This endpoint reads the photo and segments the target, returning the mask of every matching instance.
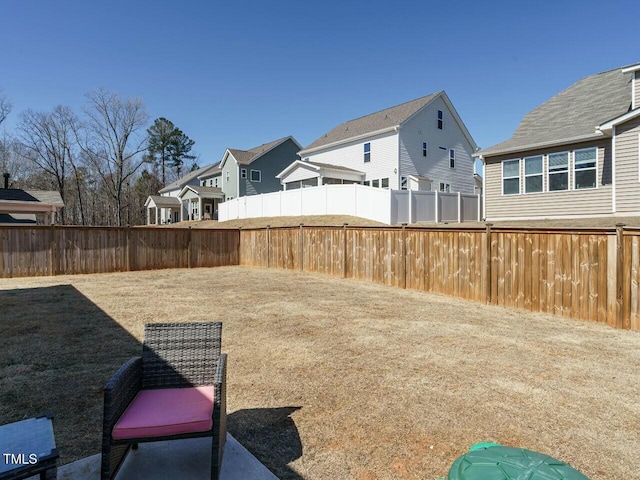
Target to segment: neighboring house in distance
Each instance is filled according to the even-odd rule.
[[[0,226],[17,225],[33,225],[37,224],[37,215],[42,214],[44,218],[44,223],[54,224],[56,211],[65,206],[58,191],[26,190],[9,188],[9,174],[4,174],[4,188],[0,188]]]
[[[194,210],[200,206],[199,202],[193,202],[192,196],[189,194],[187,199],[183,199],[180,194],[186,195],[189,191],[184,188],[190,186],[200,186],[202,182],[199,177],[208,173],[216,170],[217,164],[206,166],[191,172],[159,190],[159,195],[153,195],[148,197],[145,203],[145,207],[147,210],[147,224],[161,224],[174,223],[191,218]],[[197,207],[194,207],[193,203],[197,203]],[[220,193],[219,198],[223,198]],[[212,204],[210,208],[214,208]],[[153,217],[155,221],[151,221]]]
[[[225,201],[240,197],[272,192],[281,190],[281,185],[276,175],[298,158],[297,153],[302,147],[291,135],[247,150],[242,150],[227,148],[220,163],[221,175],[220,184],[225,197]]]
[[[484,165],[485,212],[487,220],[531,219],[636,215],[640,213],[640,64],[604,72],[584,78],[525,115],[512,137],[506,141],[477,152]]]
[[[302,161],[294,162],[277,175],[285,190],[309,186],[346,183],[359,183],[373,187],[406,190],[436,190],[474,194],[473,161],[472,154],[477,150],[477,146],[445,92],[442,91],[343,123],[314,141],[299,152]]]

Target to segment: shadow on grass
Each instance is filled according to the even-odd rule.
[[[101,451],[103,388],[114,373],[124,362],[141,351],[140,342],[97,306],[70,284],[48,287],[0,291],[0,425],[47,412],[53,413],[56,442],[61,454],[61,464]]]
[[[287,465],[302,456],[302,443],[296,426],[290,415],[302,407],[280,407],[278,408],[246,409],[237,411],[228,415],[227,420],[228,431],[263,464],[281,480],[299,480],[303,478]]]

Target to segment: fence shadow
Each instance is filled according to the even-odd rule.
[[[302,445],[298,430],[291,414],[303,407],[287,407],[248,409],[240,410],[228,415],[227,420],[228,431],[262,463],[274,473],[280,480],[302,480],[301,476],[290,468],[288,464],[302,456]]]

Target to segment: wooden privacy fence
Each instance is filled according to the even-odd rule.
[[[235,230],[209,230],[174,228],[87,227],[53,226],[47,227],[31,226],[0,228],[0,277],[16,277],[65,274],[96,273],[172,268],[209,267],[238,264],[239,231]]]
[[[338,277],[361,279],[393,286],[439,293],[475,301],[605,323],[618,328],[640,330],[640,230],[634,229],[547,230],[493,228],[489,223],[486,228],[430,229],[362,227],[305,227],[247,230],[240,231],[240,265],[319,272]]]

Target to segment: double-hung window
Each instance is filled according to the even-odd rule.
[[[525,167],[525,193],[535,193],[543,191],[543,157],[539,154],[538,156],[528,157],[524,159]]]
[[[455,151],[454,149],[450,149],[449,152],[449,156],[450,168],[455,168]]]
[[[596,188],[597,180],[597,148],[587,148],[589,149],[576,150],[574,153],[574,188],[577,189]]]
[[[364,146],[364,161],[365,163],[370,162],[371,158],[370,147],[370,143],[365,143]]]
[[[427,157],[427,142],[423,142],[422,145],[422,153],[423,157]]]
[[[254,169],[250,170],[250,180],[253,182],[261,182],[261,171],[259,170],[252,170]]]
[[[439,110],[437,112],[437,125],[438,129],[443,129],[443,111]]]
[[[408,186],[408,178],[405,176],[401,176],[400,187],[401,190],[407,190]]]
[[[548,191],[557,191],[568,190],[569,183],[568,178],[569,155],[567,152],[548,154]]]
[[[520,159],[504,161],[503,160],[502,165],[503,191],[503,195],[512,195],[520,193]]]

